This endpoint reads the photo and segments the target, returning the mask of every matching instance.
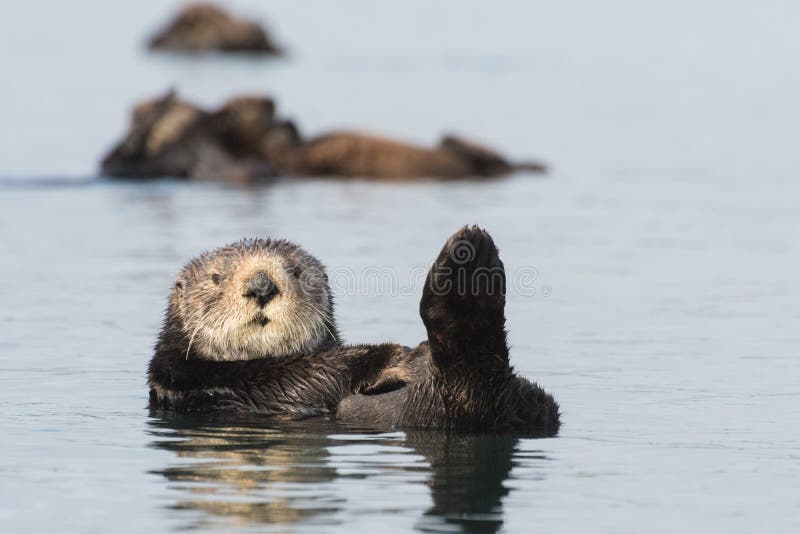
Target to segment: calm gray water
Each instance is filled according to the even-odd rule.
[[[6,5],[0,23],[0,125],[0,528],[4,532],[405,532],[412,529],[448,532],[788,532],[800,530],[800,323],[798,282],[800,71],[796,68],[799,8],[791,2],[502,2],[469,6],[457,1],[350,2],[235,2],[241,11],[264,17],[292,52],[287,62],[149,57],[138,43],[168,12],[163,2],[48,2]],[[564,430],[554,439],[385,432],[319,421],[278,426],[260,421],[149,417],[144,374],[173,275],[197,252],[246,236],[279,236],[298,241],[336,273],[338,319],[347,341],[416,343],[424,337],[414,282],[453,230],[466,223],[480,223],[493,233],[510,274],[523,281],[511,290],[507,310],[514,365],[555,394],[563,409]],[[554,166],[547,179],[523,174],[493,182],[413,185],[323,181],[285,182],[259,189],[173,183],[123,184],[95,180],[95,162],[125,126],[128,105],[170,86],[211,105],[238,91],[270,92],[306,132],[347,125],[430,143],[447,129],[470,134],[518,156],[542,157]],[[390,273],[396,287],[370,283],[364,272]]]

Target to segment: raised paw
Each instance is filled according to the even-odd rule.
[[[444,246],[428,274],[420,306],[420,313],[427,329],[434,354],[456,353],[460,351],[469,351],[485,346],[488,351],[495,352],[505,348],[504,313],[506,281],[504,267],[492,238],[486,231],[475,226],[469,227],[465,226],[453,235]]]
[[[486,305],[503,307],[505,290],[505,275],[504,268],[497,249],[491,237],[486,231],[475,226],[465,226],[453,235],[446,243],[429,271],[423,295],[423,303],[430,305],[436,304],[446,307],[456,307],[452,312],[458,313],[466,306]]]

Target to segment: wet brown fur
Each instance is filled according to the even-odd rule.
[[[248,20],[234,17],[215,5],[207,3],[195,3],[184,8],[162,29],[149,40],[149,47],[153,49],[193,53],[211,51],[277,55],[281,54],[280,48],[272,42],[266,31],[258,23]]]
[[[286,173],[296,175],[354,177],[370,177],[380,179],[401,179],[435,177],[443,179],[456,179],[470,177],[489,177],[511,173],[518,168],[491,150],[455,137],[445,137],[436,148],[422,147],[378,136],[354,132],[337,132],[324,135],[268,155],[268,160],[273,162]],[[539,171],[545,170],[541,167],[527,167]]]
[[[181,100],[171,92],[163,97],[140,104],[133,112],[130,127],[124,138],[102,160],[102,173],[108,176],[135,178],[161,177],[166,176],[196,180],[213,179],[236,182],[250,182],[277,176],[322,176],[384,180],[431,178],[445,179],[482,178],[502,175],[521,170],[543,172],[546,167],[537,163],[512,163],[490,149],[454,136],[446,136],[432,149],[377,136],[354,132],[335,132],[305,140],[293,123],[276,117],[274,102],[269,98],[245,95],[231,99],[217,110],[207,111]]]
[[[515,374],[510,364],[505,328],[505,272],[491,237],[482,229],[464,227],[446,243],[428,275],[419,310],[428,333],[428,341],[413,349],[392,344],[343,346],[335,330],[315,341],[312,348],[276,355],[265,354],[238,361],[221,361],[215,351],[198,352],[190,346],[191,331],[185,325],[187,307],[174,304],[179,294],[174,292],[149,371],[151,409],[251,412],[288,417],[334,414],[342,420],[397,427],[536,432],[547,435],[556,433],[560,425],[558,406],[552,397],[535,384]],[[291,243],[263,241],[257,246],[238,247],[243,254],[268,246],[278,256],[289,250],[302,255],[304,268],[316,261]],[[215,252],[190,262],[186,269],[209,275],[205,266],[221,253]],[[461,280],[471,281],[467,291],[455,290]],[[463,258],[456,249],[466,246],[470,254]],[[324,312],[333,317],[332,305]],[[177,283],[188,278],[182,274]]]

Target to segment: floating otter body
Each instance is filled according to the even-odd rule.
[[[242,241],[201,256],[184,267],[172,291],[164,324],[149,368],[150,406],[154,409],[249,412],[282,417],[301,417],[330,414],[346,421],[414,428],[439,428],[469,430],[522,430],[553,435],[559,428],[558,404],[537,385],[517,376],[510,365],[504,327],[505,274],[491,237],[479,228],[463,228],[447,242],[428,275],[419,310],[428,333],[428,340],[413,349],[394,344],[343,345],[336,330],[328,281],[321,264],[298,247],[285,241],[263,240]]]
[[[543,172],[546,168],[538,163],[513,164],[489,148],[448,135],[434,148],[421,147],[376,136],[349,132],[335,132],[305,140],[292,122],[276,118],[272,99],[255,96],[244,96],[232,99],[215,111],[207,111],[179,99],[171,91],[166,96],[141,104],[134,109],[130,126],[125,138],[106,155],[102,162],[103,175],[119,177],[144,178],[169,176],[194,180],[215,179],[236,182],[250,182],[277,176],[324,176],[384,179],[438,178],[442,179],[475,178],[497,176],[520,170]]]
[[[381,179],[409,179],[431,177],[446,179],[499,176],[520,170],[541,172],[546,169],[540,164],[511,164],[493,151],[453,136],[447,136],[434,148],[421,147],[381,137],[352,132],[336,132],[314,138],[305,143],[299,141],[293,146],[286,146],[278,150],[265,150],[266,159],[289,174],[315,176],[370,177]]]
[[[279,55],[282,51],[271,40],[265,30],[256,22],[233,17],[220,8],[212,4],[198,3],[185,8],[165,27],[150,39],[149,48],[192,53],[208,51]]]

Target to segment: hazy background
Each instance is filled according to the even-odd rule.
[[[421,2],[225,2],[236,12],[265,20],[290,55],[281,61],[209,57],[196,60],[147,53],[142,43],[180,4],[173,2],[50,2],[8,3],[0,20],[0,427],[0,523],[12,531],[286,531],[419,530],[549,532],[795,531],[800,525],[800,422],[798,285],[800,72],[797,68],[799,6],[791,2]],[[446,238],[464,223],[479,223],[493,232],[508,270],[537,269],[536,296],[510,293],[507,313],[514,365],[555,394],[563,409],[564,428],[557,439],[517,441],[512,451],[451,458],[455,468],[443,476],[404,434],[346,434],[324,429],[255,429],[169,421],[147,416],[145,374],[170,282],[183,263],[199,252],[248,235],[293,238],[333,269],[393,268],[401,281],[429,264]],[[432,144],[446,130],[472,136],[516,157],[540,157],[553,166],[546,178],[523,174],[499,181],[418,185],[298,180],[259,189],[167,182],[142,184],[96,181],[96,162],[124,131],[131,104],[172,87],[202,104],[215,104],[238,92],[268,93],[308,133],[347,126]],[[425,335],[417,314],[418,295],[339,294],[336,310],[346,341],[419,342]],[[510,464],[510,474],[494,486],[469,470],[499,459]],[[471,483],[485,491],[490,510],[457,509]],[[430,507],[444,497],[455,503],[448,511]]]
[[[286,60],[267,61],[239,59],[189,61],[180,57],[150,55],[142,43],[182,3],[146,0],[139,2],[40,1],[8,4],[0,23],[3,39],[2,128],[0,174],[13,176],[92,175],[98,158],[123,132],[131,103],[174,86],[189,98],[213,105],[235,92],[252,91],[274,95],[282,113],[295,117],[305,132],[345,126],[360,127],[429,143],[445,130],[465,132],[518,155],[542,155],[564,173],[636,172],[666,161],[684,177],[712,166],[736,179],[755,179],[766,162],[784,161],[783,174],[799,161],[792,134],[798,118],[795,19],[798,10],[793,2],[590,1],[469,3],[409,1],[388,3],[307,1],[227,2],[235,12],[262,19],[291,53]]]

